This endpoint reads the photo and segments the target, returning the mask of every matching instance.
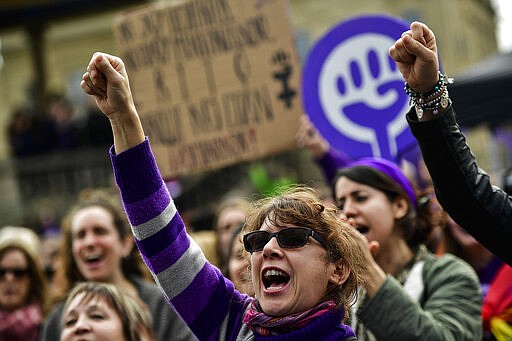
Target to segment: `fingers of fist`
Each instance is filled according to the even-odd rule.
[[[107,96],[106,95],[106,88],[103,80],[103,83],[96,80],[96,85],[93,80],[94,79],[91,74],[91,72],[87,72],[83,75],[81,83],[81,87],[87,94],[92,95],[103,97]]]

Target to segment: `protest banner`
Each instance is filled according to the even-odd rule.
[[[159,3],[121,14],[116,18],[115,31],[120,55],[125,62],[136,104],[162,173],[165,178],[209,170],[246,160],[250,160],[292,149],[302,107],[299,96],[300,72],[293,34],[289,24],[286,0],[196,0],[183,2]]]

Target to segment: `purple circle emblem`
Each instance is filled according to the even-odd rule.
[[[333,28],[314,45],[309,53],[303,69],[302,88],[304,110],[316,127],[334,148],[341,150],[353,157],[377,156],[396,162],[408,151],[416,146],[416,142],[409,130],[404,115],[409,109],[409,100],[403,88],[403,79],[395,63],[388,54],[389,49],[405,30],[409,30],[409,24],[401,19],[385,15],[366,15],[352,18],[342,22]]]

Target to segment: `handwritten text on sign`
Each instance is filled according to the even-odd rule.
[[[215,168],[280,152],[293,148],[293,138],[297,128],[301,107],[298,91],[300,75],[293,37],[287,18],[287,4],[285,0],[250,1],[228,0],[196,0],[174,5],[154,5],[120,15],[116,24],[116,34],[121,55],[126,64],[136,104],[141,115],[146,133],[150,138],[163,176],[170,177]]]

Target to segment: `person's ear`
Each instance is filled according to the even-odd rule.
[[[335,286],[339,286],[345,283],[348,278],[350,274],[350,270],[348,266],[343,260],[339,260],[338,262],[334,264],[334,268],[329,280],[329,282],[335,285]]]
[[[400,219],[404,217],[407,214],[409,205],[406,199],[402,197],[399,198],[394,201],[393,206],[394,219]]]
[[[132,236],[128,235],[122,240],[122,254],[123,258],[128,257],[131,251],[134,246],[134,241]]]

